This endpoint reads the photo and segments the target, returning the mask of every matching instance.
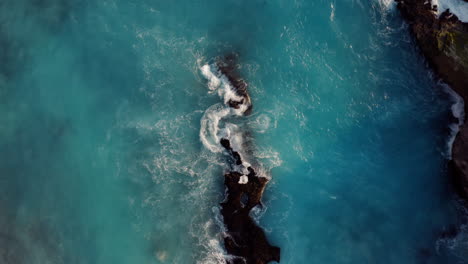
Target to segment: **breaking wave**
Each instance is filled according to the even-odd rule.
[[[454,140],[460,129],[463,124],[465,114],[464,111],[464,102],[462,97],[461,97],[453,90],[446,84],[442,83],[443,89],[447,94],[449,94],[451,99],[453,103],[451,107],[452,115],[457,119],[457,123],[451,123],[449,126],[450,130],[450,134],[447,143],[447,154],[449,159],[451,159],[452,148]]]

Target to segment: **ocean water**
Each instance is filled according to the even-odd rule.
[[[101,264],[170,263],[223,263],[222,228],[218,205],[224,198],[223,173],[225,169],[224,156],[205,147],[200,137],[201,121],[207,109],[221,101],[202,74],[201,67],[232,51],[239,54],[240,71],[248,84],[254,112],[244,121],[252,130],[253,154],[263,174],[271,179],[263,198],[265,206],[253,214],[273,244],[282,247],[282,263],[400,263],[466,263],[468,232],[453,233],[453,229],[464,228],[465,214],[451,188],[446,167],[452,130],[456,128],[451,107],[457,102],[444,85],[433,78],[391,1],[329,0],[305,1],[256,0],[196,1],[124,0],[83,1],[71,0],[3,0],[0,5],[0,262],[16,264],[95,263]]]

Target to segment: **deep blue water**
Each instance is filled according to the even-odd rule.
[[[199,67],[229,52],[240,54],[241,73],[248,82],[254,110],[246,122],[253,130],[256,157],[271,180],[264,195],[265,209],[256,215],[272,243],[282,248],[282,263],[382,263],[463,263],[468,258],[466,233],[445,240],[441,235],[462,223],[464,215],[453,194],[446,173],[452,99],[432,77],[397,11],[390,2],[350,0],[324,1],[237,0],[215,1],[105,0],[99,1],[50,0],[4,0],[0,5],[0,262],[9,264],[102,263],[223,263],[222,239],[218,204],[224,199],[223,177],[224,157],[203,147],[199,137],[200,122],[206,109],[221,100],[210,92]]]

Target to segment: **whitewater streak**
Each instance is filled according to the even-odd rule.
[[[219,96],[223,99],[225,105],[218,103],[208,108],[205,112],[201,120],[200,139],[204,146],[213,153],[218,153],[224,150],[220,142],[222,138],[229,140],[234,151],[238,152],[244,162],[235,166],[238,172],[248,173],[247,168],[251,165],[245,159],[241,153],[243,142],[240,130],[235,124],[225,123],[224,127],[220,128],[220,123],[222,119],[234,116],[242,116],[252,107],[250,98],[237,95],[236,91],[225,75],[220,72],[216,65],[205,65],[201,67],[201,73],[208,81],[208,87],[210,91],[217,92]]]

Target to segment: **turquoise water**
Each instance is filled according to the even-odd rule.
[[[254,112],[246,121],[252,129],[256,148],[254,154],[271,180],[264,196],[265,209],[255,215],[273,243],[282,248],[282,263],[465,263],[467,238],[464,232],[453,238],[442,238],[441,234],[459,226],[465,220],[446,176],[446,167],[452,99],[432,77],[393,5],[387,2],[350,0],[324,1],[266,1],[196,1],[114,0],[92,1],[55,0],[5,0],[0,6],[0,263],[223,263],[222,239],[218,203],[224,199],[223,178],[224,158],[204,147],[199,138],[200,121],[206,109],[221,100],[210,92],[199,68],[219,56],[234,51],[240,55],[241,72],[249,83]]]

